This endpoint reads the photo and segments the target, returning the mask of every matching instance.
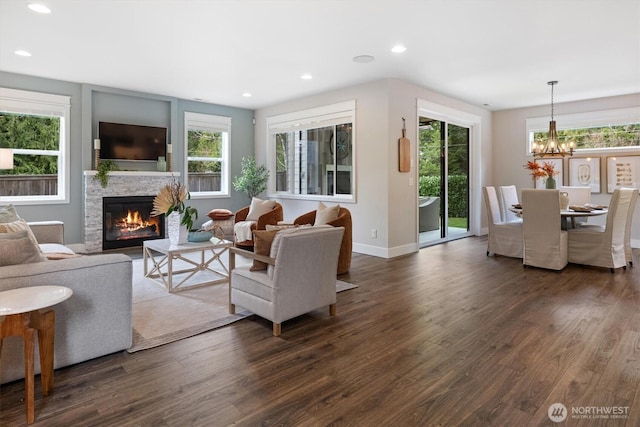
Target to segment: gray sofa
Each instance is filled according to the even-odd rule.
[[[73,289],[73,295],[67,300],[53,307],[56,313],[54,368],[64,367],[129,348],[132,340],[131,310],[132,306],[132,269],[131,258],[123,254],[101,254],[74,258],[0,267],[0,291],[30,286],[47,285],[60,285]],[[0,384],[24,378],[23,346],[21,337],[9,337],[4,340],[0,357]],[[28,223],[39,243],[63,243],[63,224],[57,221]],[[35,365],[36,372],[40,372],[40,367],[36,349]]]

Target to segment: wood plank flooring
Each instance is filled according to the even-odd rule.
[[[636,251],[636,267],[610,274],[609,270],[569,265],[562,273],[523,267],[519,259],[486,256],[486,238],[473,237],[423,249],[418,253],[389,260],[354,254],[351,271],[340,279],[358,284],[359,288],[338,294],[338,315],[330,318],[327,308],[284,323],[282,337],[272,337],[270,323],[255,316],[212,332],[133,354],[122,352],[55,371],[55,391],[45,398],[36,385],[36,426],[327,426],[532,426],[547,425],[584,426],[640,426],[640,251]],[[0,390],[0,426],[25,425],[23,381],[3,385]],[[571,410],[595,410],[587,408],[627,408],[626,418],[573,418]],[[552,423],[547,414],[549,406],[558,401],[566,406],[570,414],[564,423]]]

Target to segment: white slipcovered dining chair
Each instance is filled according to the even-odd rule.
[[[523,242],[524,255],[523,265],[556,270],[562,270],[568,263],[568,240],[567,231],[561,230],[560,199],[558,190],[545,190],[522,189]]]
[[[627,216],[625,231],[624,245],[625,249],[625,258],[627,263],[631,266],[633,266],[633,259],[632,248],[630,242],[631,233],[633,218],[634,211],[638,200],[639,193],[639,189],[633,189],[633,191]]]
[[[487,212],[489,233],[488,233],[487,256],[493,254],[519,258],[523,258],[522,229],[522,222],[503,222],[501,219],[499,203],[495,187],[491,186],[487,187],[483,187],[483,194]]]
[[[236,305],[244,308],[261,317],[273,322],[273,336],[281,335],[281,323],[285,321],[317,309],[329,306],[330,315],[336,314],[336,272],[344,228],[327,225],[292,228],[276,232],[269,250],[269,257],[237,248],[230,248],[229,312],[234,314]],[[235,254],[263,262],[268,265],[265,269],[257,269],[247,265],[235,267]]]
[[[569,206],[577,205],[578,206],[584,206],[590,203],[591,189],[590,187],[578,186],[560,186],[559,191],[568,193],[569,203],[568,201]],[[588,223],[588,218],[573,218],[571,222],[577,226]]]
[[[581,227],[568,230],[568,258],[569,262],[578,264],[609,268],[613,274],[615,268],[623,267],[625,270],[627,262],[625,251],[625,235],[627,227],[627,217],[633,195],[638,190],[624,188],[614,190],[607,215],[605,227]]]
[[[517,190],[515,185],[511,185],[507,186],[499,186],[502,217],[503,222],[523,221],[514,213],[508,209],[512,206],[519,203]]]

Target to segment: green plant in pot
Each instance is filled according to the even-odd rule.
[[[119,170],[118,165],[112,160],[101,160],[98,165],[97,172],[98,173],[94,176],[94,180],[99,180],[102,188],[106,188],[108,184],[109,176],[109,171],[115,171]]]
[[[257,165],[254,157],[243,158],[241,163],[242,167],[241,175],[234,177],[233,184],[235,190],[246,194],[251,199],[267,189],[267,185],[269,177],[269,172],[264,165],[258,166]]]

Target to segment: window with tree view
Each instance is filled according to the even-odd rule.
[[[227,171],[230,118],[194,113],[185,113],[185,124],[187,147],[187,169],[189,190],[192,195],[228,195],[228,175]]]
[[[585,150],[600,150],[634,148],[640,148],[640,108],[623,109],[565,115],[556,117],[557,124],[558,144],[568,146],[572,142],[576,151]],[[538,119],[527,119],[527,125],[529,137],[529,148],[534,143],[546,143],[548,136],[548,121],[538,117]]]
[[[65,158],[68,134],[69,97],[5,89],[0,89],[0,148],[10,148],[13,152],[13,169],[0,170],[0,194],[7,202],[63,200],[68,192],[68,173]]]
[[[272,164],[275,178],[275,191],[280,195],[319,197],[337,197],[352,200],[354,192],[353,150],[354,146],[354,110],[350,109],[354,104],[346,103],[302,112],[270,119],[269,128],[270,146],[275,160]]]

